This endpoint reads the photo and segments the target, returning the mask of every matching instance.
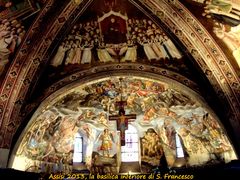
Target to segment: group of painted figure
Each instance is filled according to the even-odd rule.
[[[145,59],[152,60],[158,60],[168,58],[174,58],[179,59],[183,56],[181,54],[173,43],[163,31],[155,24],[150,20],[145,19],[141,19],[129,18],[126,22],[126,27],[127,31],[126,36],[126,42],[122,42],[117,44],[111,43],[105,43],[105,38],[101,30],[101,26],[97,20],[78,24],[74,26],[72,30],[65,40],[61,44],[58,49],[55,55],[51,60],[50,64],[55,67],[62,65],[77,64],[91,64],[93,61],[106,63],[107,62],[136,62],[137,58],[139,58],[141,51],[145,53]],[[144,57],[140,57],[140,58],[144,59]]]

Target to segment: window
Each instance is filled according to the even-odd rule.
[[[184,155],[182,144],[180,140],[180,138],[178,134],[176,133],[175,132],[176,144],[176,154],[177,158],[181,158],[185,156]]]
[[[121,156],[122,162],[135,162],[139,160],[139,146],[138,142],[139,140],[136,128],[129,124],[128,126],[128,130],[125,131],[125,146],[122,146],[121,149]]]
[[[73,161],[74,162],[82,163],[83,161],[83,137],[78,133],[75,138],[74,144],[74,148]]]

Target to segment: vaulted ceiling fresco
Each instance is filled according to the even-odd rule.
[[[180,137],[188,165],[192,166],[223,161],[228,162],[236,157],[234,150],[240,155],[240,120],[240,90],[240,9],[240,0],[148,0],[64,0],[60,2],[56,0],[42,1],[24,0],[18,1],[0,0],[0,149],[14,150],[10,167],[28,171],[37,171],[47,165],[55,166],[60,161],[67,171],[74,169],[72,161],[74,138],[78,131],[84,139],[86,168],[93,172],[98,172],[92,167],[91,162],[114,164],[113,173],[117,172],[121,159],[119,155],[121,147],[119,139],[122,134],[117,131],[115,121],[109,121],[109,117],[118,114],[116,103],[122,98],[127,101],[125,108],[127,114],[136,114],[136,120],[128,123],[136,129],[140,145],[139,157],[146,171],[159,164],[157,160],[166,155],[168,166],[176,166],[176,139]],[[101,146],[101,141],[106,133],[110,133],[112,142],[107,160]],[[24,128],[25,130],[20,139],[17,138]],[[166,82],[160,79],[167,78]]]
[[[83,67],[86,64],[91,64],[113,62],[118,62],[155,61],[155,64],[163,64],[168,65],[171,61],[175,62],[175,70],[182,64],[181,60],[182,56],[180,52],[169,38],[160,27],[159,27],[147,17],[135,8],[134,12],[136,13],[131,16],[126,11],[123,13],[114,9],[106,13],[101,12],[101,16],[93,15],[98,12],[86,11],[75,25],[59,47],[55,55],[49,64],[55,67],[71,65]],[[90,14],[94,16],[89,19],[84,17]],[[98,3],[96,6],[101,7]]]
[[[44,3],[44,1],[21,0],[17,1],[9,0],[1,0],[0,3],[0,57],[1,61],[0,66],[0,76],[3,76],[12,60],[14,56],[17,49],[21,43],[27,30],[31,25],[33,20],[40,11]]]
[[[115,57],[122,62],[128,61],[135,62],[137,59],[154,60],[154,65],[159,65],[159,62],[163,66],[169,67],[174,70],[179,70],[183,73],[188,71],[184,64],[185,59],[180,52],[183,48],[171,42],[165,33],[166,29],[162,29],[151,20],[140,10],[126,0],[120,1],[105,1],[97,0],[92,3],[90,7],[85,10],[75,25],[58,48],[59,50],[56,55],[58,57],[59,53],[63,55],[63,51],[67,52],[70,56],[67,61],[62,57],[55,63],[54,57],[50,63],[54,67],[64,64],[66,65],[75,64],[75,69],[77,64],[90,64],[96,62],[114,62]],[[206,27],[213,36],[220,44],[230,56],[229,58],[236,70],[239,70],[240,57],[239,52],[240,12],[239,0],[229,0],[225,1],[219,0],[209,0],[205,1],[197,0],[180,1],[185,4],[189,9]],[[0,2],[0,11],[1,15],[0,19],[1,45],[1,60],[0,71],[2,78],[7,70],[9,64],[12,60],[16,51],[29,27],[38,13],[46,2],[44,1],[11,1],[5,0]],[[81,57],[89,56],[85,61],[76,62],[71,60],[75,54]],[[171,62],[166,61],[164,62],[158,60],[162,59],[175,59],[180,59],[179,61]],[[87,50],[91,50],[93,55],[88,55]],[[121,26],[117,33],[113,31],[119,28],[116,26]],[[76,3],[80,5],[81,1],[74,1]],[[113,44],[119,44],[114,47]],[[105,33],[112,33],[111,35]]]
[[[61,162],[65,167],[67,172],[73,169],[74,138],[79,131],[84,137],[86,151],[84,155],[84,161],[90,171],[93,165],[92,154],[94,153],[105,159],[109,164],[109,161],[117,161],[121,147],[119,140],[119,135],[116,128],[116,121],[110,121],[109,116],[118,114],[117,101],[124,100],[128,103],[125,107],[126,114],[136,114],[136,119],[128,123],[136,128],[138,137],[151,141],[151,136],[153,139],[153,145],[141,142],[141,158],[142,162],[148,163],[150,167],[159,166],[159,160],[164,154],[170,167],[175,166],[176,156],[176,138],[175,133],[177,133],[182,140],[184,150],[187,155],[187,163],[189,166],[200,165],[211,162],[216,163],[221,159],[226,162],[236,158],[236,156],[223,128],[221,126],[217,117],[206,105],[196,93],[189,91],[186,94],[186,88],[181,88],[156,80],[131,76],[113,76],[88,83],[71,88],[55,98],[43,103],[33,116],[30,123],[21,137],[16,148],[16,153],[13,157],[13,163],[12,167],[20,170],[41,171],[41,166],[49,164],[53,167]],[[112,133],[114,138],[110,144],[114,144],[109,150],[109,155],[105,157],[104,151],[100,149],[102,141],[100,137],[104,133],[106,129]],[[155,151],[154,148],[157,142],[162,149]],[[116,162],[114,166],[119,166]]]
[[[155,66],[162,67],[183,73],[190,78],[192,77],[186,65],[186,60],[179,45],[177,48],[165,31],[158,24],[127,0],[119,1],[106,1],[96,0],[87,8],[64,37],[59,46],[52,57],[49,64],[49,76],[57,78],[61,74],[66,74],[70,71],[80,70],[99,65],[111,63],[138,62],[146,64],[151,64]]]
[[[213,33],[213,37],[216,36],[216,38],[219,42],[221,46],[226,47],[225,52],[229,52],[230,59],[232,60],[231,55],[235,61],[232,61],[233,65],[237,67],[239,72],[240,62],[239,50],[240,44],[240,34],[239,36],[240,30],[240,1],[238,0],[192,0],[197,2],[193,4],[191,0],[187,0],[185,1],[180,1],[186,4],[190,11],[206,26],[210,33],[214,32]],[[195,6],[199,6],[198,10],[193,10]]]

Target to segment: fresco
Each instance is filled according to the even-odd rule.
[[[214,28],[214,32],[218,38],[222,40],[224,43],[229,49],[232,53],[233,56],[236,60],[239,67],[240,67],[240,24],[236,26],[232,27],[229,28],[227,25],[219,23],[216,23]]]
[[[45,4],[45,0],[32,1],[30,0],[1,0],[0,3],[0,19],[12,18],[12,17],[16,18],[20,18],[28,16],[28,15],[37,11],[40,9],[40,4],[41,6],[44,2]]]
[[[140,137],[141,147],[141,156],[142,170],[143,168],[145,172],[151,172],[154,168],[159,166],[160,164],[161,159],[164,154],[161,140],[159,136],[155,131],[153,128],[151,128],[144,132],[144,135],[141,139]]]
[[[127,101],[125,108],[126,114],[136,114],[137,119],[129,123],[137,129],[141,146],[141,150],[139,156],[143,164],[150,166],[157,166],[161,157],[165,155],[169,167],[174,166],[176,159],[176,148],[175,133],[182,139],[182,145],[187,156],[186,157],[188,166],[194,166],[207,163],[228,162],[236,157],[232,147],[224,131],[219,124],[218,120],[211,110],[190,93],[187,94],[162,82],[144,78],[125,76],[127,77],[112,77],[102,79],[78,86],[55,100],[48,103],[49,105],[33,116],[31,122],[20,140],[13,162],[12,168],[24,170],[28,169],[33,166],[37,166],[38,170],[33,171],[41,171],[41,164],[48,164],[50,170],[56,169],[56,166],[67,171],[72,171],[72,163],[74,136],[80,131],[84,138],[86,152],[84,156],[84,161],[87,168],[93,172],[97,172],[101,173],[112,172],[116,173],[116,169],[120,164],[119,154],[121,150],[119,133],[116,129],[116,122],[109,120],[109,116],[118,114],[118,107],[116,107],[116,102],[122,99]],[[108,169],[101,169],[105,164]],[[108,166],[111,161],[112,167]],[[18,166],[21,161],[21,167]]]
[[[205,3],[205,8],[204,6],[205,12],[203,15],[208,17],[209,18],[211,17],[219,21],[223,22],[232,26],[235,26],[239,24],[240,22],[240,1],[238,0],[207,0]]]
[[[117,157],[118,155],[117,151],[119,150],[119,136],[116,131],[116,129],[113,131],[109,131],[108,127],[101,132],[97,138],[93,148],[92,159],[91,173],[95,174],[100,173],[98,174],[103,174],[110,173],[117,174],[118,158],[120,157]]]
[[[180,52],[164,32],[154,23],[148,19],[143,19],[129,18],[118,13],[112,11],[102,17],[103,18],[96,19],[83,23],[76,24],[69,35],[65,39],[59,47],[55,55],[52,59],[50,63],[52,66],[57,67],[63,65],[68,65],[91,64],[95,62],[107,63],[108,62],[136,62],[139,57],[151,61],[153,60],[158,61],[162,59],[181,59],[182,57]]]
[[[45,0],[34,1],[28,0],[0,0],[0,76],[4,76],[3,75],[7,70],[7,66],[12,60],[14,56],[17,49],[21,43],[28,28],[31,24],[33,19],[29,20],[39,12],[41,7],[45,2]]]
[[[206,17],[213,19],[214,23],[213,27],[213,31],[218,38],[222,40],[222,41],[228,48],[237,62],[237,63],[240,68],[240,14],[240,1],[238,0],[209,0],[205,1],[198,1],[196,2],[202,3],[204,7],[204,12],[201,14]]]
[[[95,0],[73,26],[70,31],[59,45],[49,62],[51,71],[63,70],[71,68],[87,68],[91,66],[108,63],[120,63],[129,62],[154,63],[157,65],[162,65],[174,70],[184,69],[183,72],[187,72],[182,52],[176,47],[174,43],[158,24],[148,17],[126,0],[107,1]]]
[[[12,57],[16,49],[20,44],[25,34],[26,33],[25,28],[18,20],[14,19],[13,20],[7,19],[1,20],[0,18],[0,76],[4,71],[4,69]]]

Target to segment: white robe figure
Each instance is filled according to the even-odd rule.
[[[150,42],[146,42],[146,40],[144,43],[144,40],[141,44],[143,45],[143,48],[146,55],[148,59],[148,60],[157,59],[158,59],[157,55],[156,54],[152,48],[151,43]]]
[[[162,46],[163,40],[164,40],[162,35],[156,35],[156,40],[155,44],[157,45],[161,52],[163,56],[163,58],[170,58],[166,50],[163,45]]]
[[[125,60],[129,60],[133,62],[136,62],[137,58],[137,46],[129,46],[127,50],[126,54],[124,58]]]
[[[50,64],[55,67],[56,67],[62,64],[63,60],[64,60],[65,54],[68,49],[68,48],[63,42],[59,47],[57,52],[53,59],[52,59]]]
[[[170,58],[163,46],[160,42],[156,42],[158,43],[155,43],[158,47],[162,53],[164,59],[165,58]]]
[[[158,57],[157,60],[162,59],[160,58],[164,58],[164,56],[160,48],[159,49],[159,44],[158,46],[157,42],[153,42],[152,44],[152,48],[157,56]]]
[[[128,46],[125,56],[120,60],[123,62],[127,61],[136,62],[137,58],[137,46]]]
[[[72,64],[73,59],[76,53],[76,45],[74,44],[72,44],[67,56],[65,63],[65,65]]]
[[[162,58],[164,58],[164,56],[162,52],[161,53],[161,48],[160,50],[157,43],[158,41],[157,37],[154,37],[154,35],[151,35],[151,46],[153,50],[157,56],[156,60],[157,59],[158,60]]]
[[[121,56],[125,53],[124,57],[121,58],[121,62],[129,61],[134,62],[136,62],[137,58],[137,46],[134,45],[133,41],[129,40],[128,40],[126,45],[126,43],[122,44],[121,48],[120,49],[119,55]]]
[[[176,47],[173,43],[169,38],[165,38],[167,39],[163,42],[164,44],[167,48],[171,56],[174,58],[180,59],[182,56]]]
[[[91,46],[89,47],[85,47],[83,50],[82,59],[81,60],[81,64],[85,64],[89,63],[90,65],[92,58],[92,51],[91,53],[92,47]]]
[[[101,48],[103,49],[97,49],[98,59],[99,57],[100,62],[105,62],[103,63],[108,62],[114,62],[114,60],[109,53],[105,48]]]
[[[82,49],[80,45],[79,44],[76,48],[76,51],[71,63],[72,64],[80,64],[81,63]]]

